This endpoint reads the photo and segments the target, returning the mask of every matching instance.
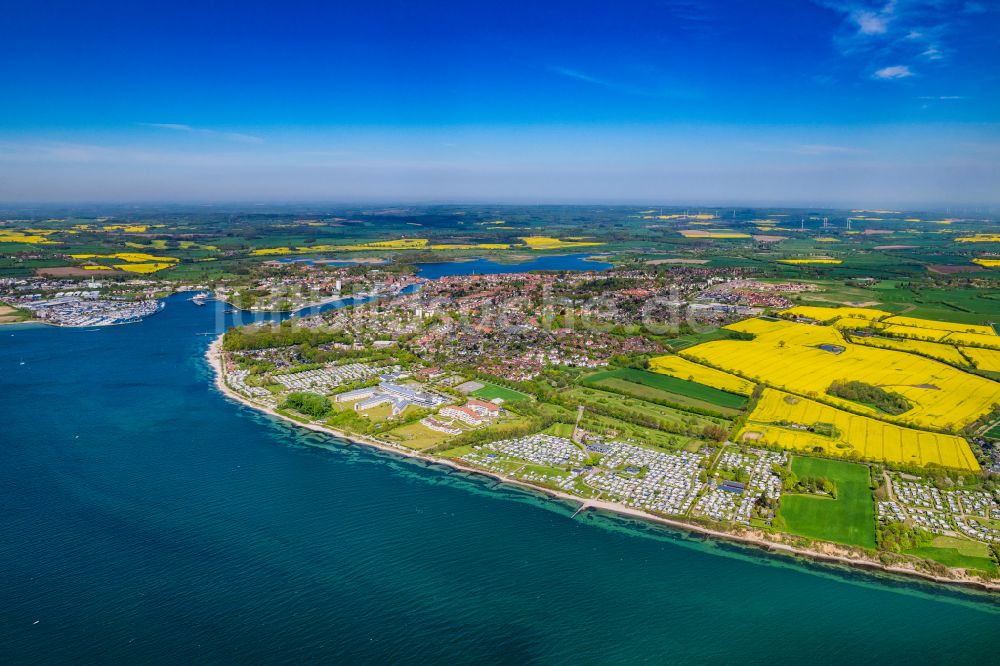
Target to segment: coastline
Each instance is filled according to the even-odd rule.
[[[283,415],[268,406],[257,403],[233,390],[226,384],[221,360],[222,333],[208,345],[205,357],[213,373],[215,386],[224,395],[246,406],[297,426],[337,437],[351,443],[369,447],[434,464],[445,465],[459,471],[476,474],[543,495],[551,499],[564,500],[580,505],[577,511],[596,510],[721,540],[753,547],[774,554],[803,558],[825,564],[846,566],[871,572],[917,579],[943,585],[960,587],[990,593],[1000,593],[1000,582],[988,581],[958,572],[955,577],[943,577],[911,567],[887,565],[875,559],[846,556],[835,552],[847,548],[832,543],[818,542],[818,546],[826,551],[801,548],[766,538],[763,534],[727,532],[702,525],[652,514],[609,501],[583,498],[464,464],[454,460],[432,456],[414,450],[394,446],[360,435],[347,433],[310,422],[301,422]]]

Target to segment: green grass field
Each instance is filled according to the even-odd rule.
[[[997,572],[997,567],[990,554],[989,547],[985,544],[961,538],[942,536],[937,536],[930,544],[922,547],[905,551],[908,554],[935,561],[953,568],[975,569],[993,573]]]
[[[393,429],[385,434],[390,438],[411,449],[422,450],[437,446],[449,440],[453,436],[429,429],[418,422]]]
[[[569,438],[573,435],[574,427],[572,424],[562,423],[554,423],[547,428],[546,428],[544,432],[551,435],[561,437]]]
[[[777,528],[792,534],[849,545],[872,548],[876,546],[874,523],[874,502],[869,485],[869,472],[866,466],[852,463],[796,456],[792,463],[792,470],[798,477],[824,477],[836,483],[837,499],[808,495],[782,495]]]
[[[673,338],[667,341],[671,349],[678,351],[682,349],[706,342],[730,338],[731,334],[725,329],[720,328],[704,333],[694,333]]]
[[[530,400],[530,396],[521,392],[480,380],[475,380],[485,385],[470,394],[474,397],[485,400],[491,400],[499,398],[505,401]]]
[[[747,399],[743,396],[736,395],[694,382],[678,378],[631,368],[617,368],[589,375],[582,380],[585,385],[591,385],[597,388],[606,387],[622,391],[641,399],[657,399],[713,409],[721,407],[728,410],[740,410],[746,405]]]
[[[728,428],[729,422],[722,419],[698,415],[672,408],[659,405],[636,398],[587,387],[581,387],[564,392],[563,396],[571,400],[576,401],[587,406],[606,407],[616,409],[627,410],[641,416],[670,422],[679,427],[684,427],[686,421],[692,419],[702,427],[713,423]]]

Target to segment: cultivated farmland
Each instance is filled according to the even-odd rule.
[[[959,436],[911,429],[843,411],[827,405],[772,389],[766,389],[737,437],[742,440],[778,446],[788,449],[828,455],[924,466],[930,464],[978,472],[980,468],[966,440]]]
[[[850,318],[866,321],[878,320],[893,315],[888,311],[866,308],[809,306],[799,305],[784,311],[780,314],[796,317],[804,317],[827,323],[837,319]]]
[[[1000,351],[967,347],[961,348],[962,353],[972,361],[978,369],[993,372],[1000,372]]]
[[[727,328],[754,334],[754,340],[720,340],[699,345],[679,352],[694,365],[701,364],[759,383],[823,401],[848,410],[916,427],[956,431],[990,411],[1000,400],[1000,383],[968,373],[943,363],[909,353],[851,344],[836,328],[778,320],[751,319],[731,325]],[[827,395],[827,390],[834,381],[861,381],[903,396],[913,407],[897,415],[882,413],[872,406]]]
[[[672,402],[710,409],[723,408],[727,410],[738,410],[746,405],[746,398],[702,384],[659,373],[648,372],[632,368],[616,368],[589,375],[582,380],[585,385],[624,393],[642,399],[651,399]]]
[[[874,503],[869,484],[869,471],[865,466],[842,462],[812,458],[795,457],[792,462],[792,470],[798,477],[822,477],[834,482],[836,489],[836,499],[809,495],[782,495],[779,517],[782,530],[793,534],[867,548],[874,548],[876,544],[874,521]]]
[[[650,369],[654,372],[706,385],[724,391],[741,395],[750,395],[754,387],[753,383],[732,374],[711,368],[675,355],[667,355],[649,359]],[[694,349],[698,349],[706,345],[700,345]]]
[[[858,337],[852,337],[852,343],[879,348],[913,353],[931,358],[954,365],[963,366],[969,366],[969,362],[956,347],[951,345],[917,340],[876,337]]]

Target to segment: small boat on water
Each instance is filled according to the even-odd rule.
[[[199,306],[204,306],[210,295],[206,292],[202,292],[189,299]]]

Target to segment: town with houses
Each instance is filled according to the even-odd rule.
[[[229,313],[248,312],[252,323],[229,330],[222,345],[221,366],[226,388],[255,406],[353,438],[414,455],[424,455],[588,501],[606,502],[654,516],[752,531],[773,529],[789,484],[792,455],[728,437],[740,398],[731,394],[691,400],[651,375],[644,359],[672,354],[680,340],[735,322],[786,309],[818,288],[810,282],[756,279],[746,268],[626,266],[609,270],[449,275],[431,280],[393,266],[265,262],[244,279],[202,284],[163,283],[151,278],[77,281],[41,276],[0,280],[0,299],[43,323],[64,326],[99,326],[135,322],[161,311],[172,292],[200,306],[210,302]],[[987,490],[942,489],[912,474],[886,471],[888,496],[875,503],[876,522],[986,544],[1000,544],[1000,511],[995,494]],[[271,324],[257,315],[281,311],[292,318]]]

